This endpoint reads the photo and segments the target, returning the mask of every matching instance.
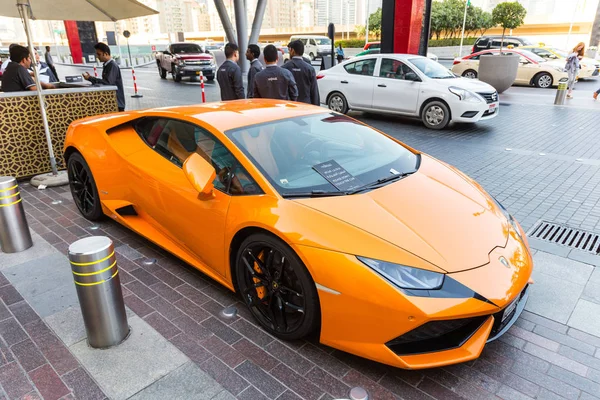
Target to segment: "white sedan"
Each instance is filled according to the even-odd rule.
[[[317,76],[321,101],[334,111],[346,114],[350,109],[355,110],[386,113],[419,117],[427,127],[434,129],[442,129],[452,122],[476,122],[497,116],[499,107],[498,94],[493,87],[483,82],[456,76],[440,64],[425,57],[406,54],[376,54],[353,58],[327,70],[320,71]]]

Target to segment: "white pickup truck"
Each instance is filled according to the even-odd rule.
[[[213,55],[203,50],[201,46],[193,43],[173,43],[168,45],[166,50],[156,53],[156,60],[160,77],[166,80],[168,72],[172,74],[174,81],[179,82],[185,76],[193,77],[199,76],[201,71],[206,79],[210,81],[214,80],[217,66]]]

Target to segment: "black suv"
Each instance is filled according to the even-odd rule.
[[[472,49],[472,53],[474,53],[485,50],[490,49],[498,49],[501,47],[502,35],[496,36],[483,36],[478,39],[475,43]],[[508,36],[504,36],[504,46],[505,48],[510,45],[517,47],[527,45],[533,45],[534,43],[524,38],[520,37]]]

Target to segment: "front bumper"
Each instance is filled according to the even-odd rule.
[[[491,103],[469,103],[461,101],[452,106],[452,120],[455,122],[475,123],[481,120],[486,120],[497,117],[499,111],[499,100]]]
[[[205,77],[210,77],[215,75],[216,70],[216,66],[204,65],[195,65],[191,66],[187,65],[185,66],[176,68],[176,73],[181,76],[198,76],[201,70]]]

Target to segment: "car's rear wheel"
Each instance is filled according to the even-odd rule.
[[[478,75],[477,72],[477,71],[470,69],[465,71],[464,71],[462,75],[463,77],[471,79],[476,79]]]
[[[159,74],[161,78],[162,79],[166,79],[167,75],[167,71],[159,64],[158,63],[158,68]]]
[[[434,100],[426,104],[423,108],[421,118],[426,127],[438,130],[443,129],[447,126],[450,121],[450,112],[448,106],[444,103],[438,100]]]
[[[546,72],[545,72],[538,74],[534,79],[534,85],[539,88],[551,88],[553,81],[552,75]]]
[[[327,102],[328,108],[334,111],[339,113],[346,114],[349,110],[347,101],[344,96],[340,92],[335,92],[329,96]]]
[[[294,251],[280,240],[267,234],[259,233],[250,236],[241,243],[236,258],[236,280],[238,289],[250,311],[263,328],[272,334],[284,340],[295,340],[306,336],[317,329],[320,319],[320,309],[316,287],[308,271]]]
[[[69,183],[72,195],[76,205],[82,215],[87,219],[93,221],[102,219],[103,213],[101,204],[94,178],[88,165],[80,153],[74,153],[69,156],[67,164]]]

